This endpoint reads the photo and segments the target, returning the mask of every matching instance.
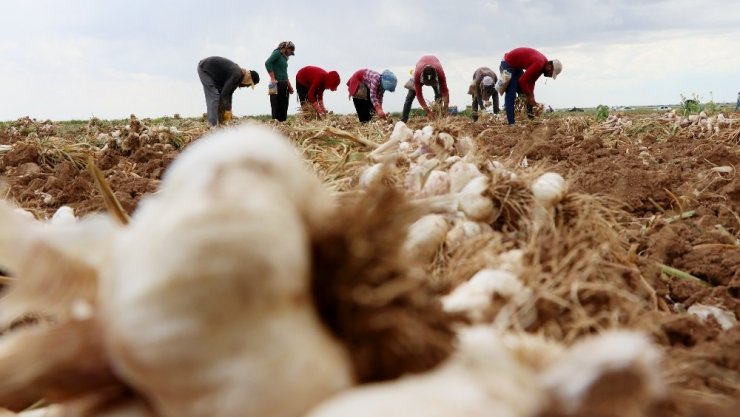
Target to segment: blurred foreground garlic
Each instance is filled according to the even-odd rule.
[[[590,337],[568,348],[537,336],[511,333],[499,334],[490,327],[477,326],[460,330],[460,347],[448,360],[429,372],[382,383],[362,385],[345,391],[325,401],[308,413],[306,417],[385,416],[423,417],[492,416],[520,417],[551,416],[602,416],[607,417],[630,416],[647,416],[664,392],[658,365],[660,354],[644,335],[637,333],[612,331]]]
[[[640,416],[647,415],[647,408],[653,402],[660,399],[665,393],[666,388],[660,372],[661,353],[644,334],[624,331],[612,331],[582,340],[566,351],[563,356],[544,371],[540,378],[542,386],[551,394],[553,405],[562,410],[565,414],[609,416]]]
[[[350,364],[342,347],[324,329],[313,306],[309,289],[309,231],[327,219],[333,204],[319,180],[307,170],[295,149],[281,136],[258,126],[219,130],[188,147],[165,174],[160,192],[141,202],[128,227],[116,239],[113,260],[102,276],[100,298],[106,343],[115,370],[151,403],[157,414],[167,417],[210,416],[298,416],[322,399],[352,383]]]
[[[39,221],[5,202],[0,200],[0,266],[18,280],[0,297],[0,332],[17,320],[27,316],[43,317],[56,322],[63,321],[76,314],[88,310],[87,306],[94,301],[97,288],[97,271],[109,262],[111,239],[119,229],[119,225],[107,216],[93,215],[79,221],[74,217],[71,208],[63,206],[48,222]]]
[[[518,364],[501,343],[499,337],[489,329],[483,327],[462,330],[460,347],[447,361],[430,371],[422,374],[403,377],[395,381],[362,385],[343,392],[329,399],[308,413],[306,417],[359,417],[392,416],[417,417],[451,417],[463,416],[472,417],[505,416],[518,417],[535,416],[546,398],[538,388],[534,372]]]

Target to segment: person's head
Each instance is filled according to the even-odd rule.
[[[548,61],[546,65],[544,70],[544,74],[546,77],[550,77],[554,79],[559,75],[562,70],[562,64],[558,59]]]
[[[249,87],[249,86],[253,87],[259,83],[259,74],[255,71],[242,68],[243,78],[239,86],[242,87]]]
[[[381,86],[385,91],[394,92],[397,85],[397,79],[394,73],[386,69],[381,75]]]
[[[325,79],[325,87],[332,91],[336,91],[337,88],[340,83],[340,78],[339,74],[335,71],[329,71],[326,76]]]
[[[487,93],[492,94],[493,94],[495,90],[493,78],[490,76],[485,76],[482,80],[481,85],[482,89],[484,89]]]
[[[421,83],[428,86],[433,85],[437,83],[437,71],[432,66],[428,65],[423,68],[421,76]]]
[[[287,57],[295,55],[295,46],[293,42],[291,41],[284,41],[279,44],[277,48],[281,53]]]

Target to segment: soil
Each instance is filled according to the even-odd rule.
[[[666,125],[658,115],[631,116],[635,125],[643,121],[642,129],[613,131],[610,125],[596,123],[590,115],[544,119],[511,127],[489,117],[475,123],[460,119],[449,130],[455,136],[471,136],[488,158],[546,167],[567,179],[569,191],[607,197],[622,211],[618,227],[635,256],[633,276],[641,276],[656,291],[658,307],[645,312],[640,319],[652,323],[654,339],[663,347],[670,370],[686,364],[683,373],[671,375],[673,387],[703,398],[740,399],[740,325],[724,330],[713,317],[703,322],[684,311],[695,304],[721,307],[740,319],[740,175],[736,174],[740,163],[740,114],[734,113],[731,125],[714,134],[698,134],[696,129],[683,129],[667,135]],[[100,169],[126,212],[132,214],[141,198],[155,191],[164,171],[183,149],[208,131],[201,120],[170,120],[157,125],[150,121],[133,118],[118,124],[95,121],[73,128],[60,124],[25,118],[0,127],[0,145],[13,145],[0,156],[1,191],[12,201],[42,219],[48,219],[61,205],[71,206],[77,216],[106,210],[105,203],[87,169],[87,157]],[[376,122],[360,127],[352,116],[333,116],[332,126],[372,137],[374,131],[389,132],[389,128]],[[281,125],[263,122],[285,133],[298,144],[313,133],[300,129],[300,120]],[[691,415],[694,411],[687,398],[684,405],[679,399],[655,415]],[[698,279],[681,279],[665,271],[665,265],[689,274]],[[414,130],[429,122],[413,119],[409,125]],[[303,148],[308,159],[313,158],[310,149]],[[609,309],[608,299],[603,300],[602,309]],[[626,323],[638,328],[640,323]]]

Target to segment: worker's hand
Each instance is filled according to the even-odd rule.
[[[536,106],[537,104],[535,100],[534,100],[532,96],[527,96],[527,104],[530,106]]]
[[[233,115],[231,111],[225,111],[223,115],[223,121],[225,122],[229,122],[233,120]]]
[[[289,81],[288,88],[288,90],[289,94],[293,94],[294,92],[294,90],[292,85]]]

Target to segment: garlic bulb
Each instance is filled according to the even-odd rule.
[[[490,223],[494,212],[494,202],[488,194],[488,190],[490,182],[487,176],[480,176],[471,180],[458,195],[459,210],[463,212],[470,220]]]
[[[517,276],[510,272],[496,269],[485,269],[478,272],[467,281],[462,284],[442,299],[444,310],[450,312],[460,312],[467,311],[475,318],[480,318],[481,311],[491,306],[493,294],[497,294],[503,297],[508,298],[518,294],[524,292],[525,288]]]
[[[687,311],[688,314],[698,317],[703,324],[710,316],[714,318],[723,330],[728,330],[737,325],[737,320],[734,313],[731,311],[714,306],[697,303],[690,306]]]
[[[434,128],[430,125],[426,125],[428,126],[423,127],[421,131],[422,142],[429,144],[434,132]]]
[[[381,163],[377,163],[362,171],[359,177],[359,188],[366,189],[380,181],[383,177],[385,164]]]
[[[390,136],[390,140],[401,142],[406,142],[410,141],[413,137],[413,131],[409,128],[407,126],[403,121],[400,121],[395,124],[393,131]]]
[[[450,181],[450,192],[459,192],[473,179],[482,175],[475,164],[459,161],[452,165],[449,171]]]
[[[550,207],[558,204],[565,194],[566,190],[566,184],[564,178],[559,174],[552,172],[546,172],[536,179],[531,185],[532,192],[536,200],[546,207]]]
[[[414,258],[425,261],[431,261],[434,257],[444,241],[449,228],[449,224],[443,215],[437,214],[431,214],[422,217],[410,226],[406,240],[404,243],[404,250],[408,252]]]
[[[74,210],[68,206],[60,206],[53,215],[49,222],[49,223],[57,225],[68,225],[76,223],[77,220],[74,214]]]
[[[489,224],[481,222],[476,222],[463,218],[455,219],[452,226],[448,232],[445,239],[445,243],[448,249],[454,249],[469,238],[482,235],[493,230]]]
[[[432,170],[429,174],[419,194],[421,196],[431,196],[447,194],[450,190],[450,176],[447,172],[438,170]]]

